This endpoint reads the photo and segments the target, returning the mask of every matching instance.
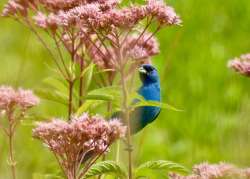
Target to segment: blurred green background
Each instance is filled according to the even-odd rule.
[[[158,35],[161,45],[161,54],[153,59],[154,64],[158,67],[161,77],[163,101],[185,110],[182,112],[163,110],[158,119],[143,132],[136,136],[134,140],[137,151],[136,156],[136,164],[148,160],[165,159],[181,163],[189,167],[196,163],[205,161],[214,162],[222,161],[234,163],[240,166],[250,166],[250,122],[250,96],[250,80],[231,71],[227,67],[227,60],[250,50],[250,43],[249,39],[250,29],[250,0],[167,0],[168,4],[172,5],[180,15],[184,26],[164,29]],[[29,30],[10,19],[0,18],[0,84],[7,84],[29,88],[35,88],[40,85],[42,80],[51,74],[45,63],[52,64],[50,56]],[[57,165],[52,155],[37,141],[31,138],[31,126],[27,123],[23,123],[18,129],[16,137],[16,149],[15,153],[18,163],[18,175],[20,179],[31,179],[33,173],[55,173]],[[7,143],[0,132],[0,179],[9,178],[9,170],[7,164]],[[37,108],[40,113],[45,113],[52,116],[60,116],[64,108],[54,103],[44,102]],[[1,10],[5,1],[0,1]]]

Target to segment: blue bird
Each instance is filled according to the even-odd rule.
[[[143,64],[139,69],[139,74],[142,84],[143,85],[139,88],[137,92],[142,96],[143,96],[145,100],[160,102],[161,100],[160,79],[157,71],[156,68],[149,64]],[[131,133],[134,134],[140,131],[145,127],[156,119],[160,113],[161,110],[160,107],[150,106],[143,106],[135,109],[130,115]]]

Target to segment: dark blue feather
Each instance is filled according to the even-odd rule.
[[[139,70],[140,77],[142,84],[137,93],[144,97],[145,100],[154,101],[160,102],[161,100],[160,86],[160,82],[157,70],[151,65],[147,64],[146,65],[142,65]],[[155,120],[158,116],[161,110],[160,107],[146,106],[136,108],[132,113],[131,111],[130,115],[131,133],[134,134],[138,132],[144,128],[146,126]],[[119,117],[123,118],[121,114],[122,113],[117,113],[112,116],[114,117]],[[136,99],[134,102],[136,103]]]

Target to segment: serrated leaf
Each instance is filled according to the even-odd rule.
[[[126,178],[126,175],[122,168],[115,162],[113,161],[104,161],[95,164],[90,168],[84,177],[84,179],[105,174],[108,174],[116,176],[120,178]]]
[[[187,174],[189,171],[185,167],[181,165],[171,161],[162,160],[159,160],[155,161],[149,161],[140,165],[136,170],[136,175],[137,175],[145,170],[156,170],[154,171],[161,170],[166,170],[168,172],[175,172],[183,174]]]

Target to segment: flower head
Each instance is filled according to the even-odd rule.
[[[9,0],[7,4],[5,4],[2,14],[2,16],[14,16],[18,14],[23,15],[21,16],[26,16],[27,14],[27,3],[20,0]]]
[[[174,173],[170,174],[170,178],[173,179],[219,179],[223,178],[234,179],[247,179],[249,178],[248,171],[250,169],[240,169],[233,165],[225,163],[214,164],[202,163],[203,164],[196,165],[193,167],[192,174],[188,176],[182,176]]]
[[[20,88],[17,90],[13,89],[12,87],[6,86],[0,86],[0,110],[4,110],[8,111],[14,108],[14,107],[18,107],[22,109],[23,110],[25,110],[32,107],[37,105],[39,102],[39,98],[36,97],[31,90],[25,90]]]
[[[7,109],[11,107],[13,105],[14,105],[16,97],[16,92],[12,87],[6,86],[0,86],[0,110],[3,109]]]
[[[147,3],[146,10],[147,8],[147,13],[150,13],[151,15],[156,17],[159,22],[163,25],[180,25],[181,23],[180,17],[178,16],[172,7],[166,5],[163,0],[148,0]]]
[[[246,55],[242,55],[238,58],[233,59],[228,62],[228,67],[243,75],[250,77],[250,54],[244,54]]]
[[[145,33],[144,35],[140,36],[136,35],[134,36],[130,36],[130,38],[128,38],[128,41],[125,49],[128,51],[127,54],[128,52],[127,56],[131,58],[136,60],[141,59],[148,59],[148,58],[158,54],[159,52],[159,45],[157,39],[150,33]]]
[[[54,119],[48,122],[41,122],[37,123],[37,127],[33,131],[33,136],[38,139],[42,141],[57,157],[59,157],[65,170],[68,170],[67,166],[76,166],[83,161],[85,154],[91,151],[92,153],[92,159],[107,151],[109,147],[115,140],[125,136],[126,127],[121,124],[118,120],[106,121],[100,116],[90,116],[86,113],[79,117],[72,117],[70,121],[66,122],[60,119]]]
[[[25,90],[21,88],[19,88],[16,92],[16,103],[23,109],[27,109],[32,107],[38,105],[40,101],[38,97],[36,97],[33,93],[33,91],[29,90]]]

